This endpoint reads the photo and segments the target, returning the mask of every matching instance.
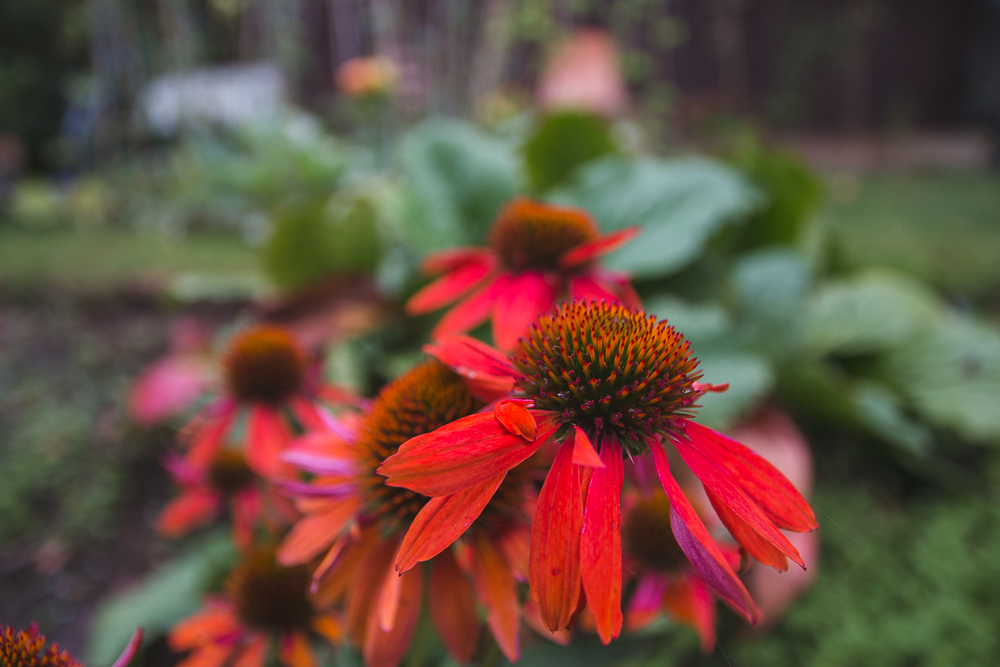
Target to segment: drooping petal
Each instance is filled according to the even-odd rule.
[[[238,493],[230,498],[230,508],[234,542],[241,551],[245,552],[252,548],[254,539],[254,531],[260,508],[259,495],[256,489],[251,488]]]
[[[111,667],[127,667],[132,661],[141,646],[143,641],[144,631],[141,626],[135,629],[130,639],[122,653]]]
[[[472,573],[478,598],[487,611],[487,623],[504,656],[512,663],[519,659],[519,629],[520,621],[516,579],[500,554],[488,536],[479,534],[472,545],[473,553]]]
[[[772,567],[781,572],[786,571],[788,567],[787,558],[783,552],[761,536],[713,493],[706,488],[706,492],[712,505],[722,522],[733,537],[751,556],[763,564]]]
[[[530,555],[530,527],[523,525],[506,528],[499,537],[499,546],[511,571],[518,580],[524,582],[528,581],[528,567]]]
[[[637,586],[632,594],[626,609],[624,627],[629,632],[639,630],[645,627],[654,620],[659,614],[663,605],[663,598],[669,584],[669,578],[667,574],[647,572],[640,578]]]
[[[223,399],[210,405],[188,425],[183,428],[180,436],[180,440],[187,440],[189,447],[187,459],[190,464],[198,468],[207,467],[223,444],[223,440],[232,425],[237,413],[237,405],[231,400]]]
[[[280,637],[278,655],[279,662],[286,667],[315,667],[315,660],[307,636],[298,630],[285,633]]]
[[[700,450],[710,459],[730,472],[747,494],[779,528],[800,532],[812,530],[819,527],[814,514],[808,503],[783,474],[767,461],[745,446],[721,434],[690,420],[682,420],[686,434],[694,447]]]
[[[659,478],[670,501],[671,527],[679,546],[702,577],[720,596],[728,600],[755,625],[758,617],[756,608],[746,589],[727,562],[725,557],[710,536],[704,525],[671,473],[665,452],[655,442],[651,449]]]
[[[465,377],[474,377],[480,375],[491,375],[514,378],[518,373],[504,353],[476,339],[463,335],[450,335],[439,338],[436,342],[424,346],[423,350]]]
[[[600,455],[603,467],[594,469],[585,504],[580,548],[581,576],[590,611],[594,618],[602,643],[607,644],[620,634],[623,622],[621,606],[622,576],[621,531],[620,505],[623,480],[623,461],[620,445],[615,438],[604,438]]]
[[[446,649],[456,662],[463,665],[471,662],[478,646],[480,635],[480,626],[472,586],[457,564],[450,550],[446,550],[434,560],[431,572],[428,596],[429,609],[433,625]]]
[[[282,452],[281,460],[307,472],[317,475],[351,475],[357,470],[357,464],[354,459],[340,458],[302,450],[292,450]]]
[[[537,425],[533,416],[519,398],[514,400],[500,400],[494,408],[494,414],[499,422],[511,433],[520,436],[529,443],[535,439],[537,432]]]
[[[572,635],[570,631],[564,630],[552,631],[547,628],[544,622],[541,618],[538,606],[534,599],[529,596],[522,609],[522,616],[530,628],[543,637],[561,646],[567,646],[571,643]]]
[[[400,486],[431,497],[450,495],[506,472],[531,456],[557,430],[552,420],[539,418],[548,414],[535,411],[539,428],[534,442],[528,443],[520,436],[512,434],[490,413],[479,413],[465,417],[431,432],[411,439],[401,445],[397,453],[385,460],[377,472],[387,478],[386,485]]]
[[[408,300],[405,306],[406,312],[411,315],[428,313],[438,309],[452,302],[473,288],[489,274],[495,267],[495,263],[487,257],[480,261],[468,261],[452,269],[444,275],[421,289]]]
[[[157,531],[164,537],[175,538],[186,534],[192,530],[212,522],[218,516],[220,509],[221,497],[215,492],[203,487],[195,487],[184,491],[165,506],[157,520]]]
[[[286,566],[304,563],[314,558],[333,543],[347,524],[359,507],[361,501],[356,497],[352,496],[341,500],[330,500],[327,511],[301,518],[284,539],[278,551],[277,557],[279,562]]]
[[[519,338],[526,332],[528,328],[541,314],[551,310],[555,302],[555,289],[542,273],[530,271],[511,276],[503,290],[497,297],[493,305],[491,313],[494,344],[502,350],[509,350],[515,347]]]
[[[730,512],[718,515],[727,528],[734,527],[730,531],[737,540],[749,530],[804,568],[801,557],[795,548],[775,526],[759,507],[748,497],[739,484],[727,471],[708,459],[683,438],[674,438],[673,442],[684,461],[704,485],[714,503],[719,500]],[[749,544],[739,543],[749,550],[756,546],[756,540],[751,540]]]
[[[281,417],[275,409],[264,405],[253,405],[250,410],[247,425],[245,453],[247,464],[262,477],[269,478],[280,474],[288,468],[281,460],[281,454],[291,439],[288,429]]]
[[[445,336],[466,333],[485,321],[489,316],[494,303],[505,287],[508,281],[508,274],[501,274],[451,308],[440,320],[431,333],[431,340],[438,340]]]
[[[574,425],[573,441],[574,445],[573,454],[573,463],[582,466],[590,468],[604,468],[605,466],[601,458],[597,453],[586,434],[579,427]]]
[[[233,662],[233,667],[264,667],[267,655],[268,643],[268,639],[264,636],[257,636],[247,644]]]
[[[479,516],[493,496],[506,474],[503,473],[451,495],[432,498],[418,513],[404,537],[395,560],[396,569],[404,573],[418,563],[428,560],[438,555],[460,537]]]
[[[383,632],[390,633],[394,627],[400,599],[402,579],[391,564],[385,574],[381,588],[376,603],[376,615],[378,622],[378,626]]]
[[[566,252],[560,260],[560,265],[564,268],[571,268],[580,265],[597,257],[613,251],[628,243],[641,233],[641,227],[630,227],[612,233],[601,236],[594,240],[577,246]]]
[[[573,445],[567,441],[559,450],[542,487],[532,525],[529,576],[531,590],[538,604],[540,616],[549,630],[554,631],[566,628],[576,609],[580,593],[580,541],[583,518],[583,504],[581,496],[579,473],[572,461]]]
[[[142,372],[135,385],[129,398],[129,412],[131,417],[140,424],[148,427],[179,414],[192,405],[209,387],[212,379],[211,366],[198,357],[178,356],[170,356],[155,363]]]
[[[664,605],[674,619],[693,628],[698,634],[701,641],[702,652],[708,654],[712,652],[715,644],[715,603],[703,581],[696,576],[690,575],[673,578],[664,597]]]
[[[400,590],[395,621],[391,632],[385,632],[378,626],[377,609],[373,609],[366,628],[363,652],[366,667],[397,667],[404,656],[412,638],[419,615],[423,584],[423,572],[419,570],[412,570],[400,576]]]

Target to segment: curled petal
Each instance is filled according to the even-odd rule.
[[[404,537],[395,561],[396,570],[404,573],[418,563],[434,558],[462,535],[481,513],[505,477],[506,473],[501,474],[449,496],[432,498],[418,513]]]
[[[460,664],[467,664],[471,662],[478,646],[480,635],[480,626],[472,586],[457,564],[450,550],[442,552],[434,561],[430,577],[430,586],[428,598],[429,610],[434,627],[450,655]]]
[[[623,622],[621,607],[622,569],[620,504],[623,481],[623,462],[620,444],[611,437],[603,442],[600,458],[603,466],[593,471],[584,509],[582,536],[580,546],[581,576],[590,611],[594,618],[599,636],[605,645],[620,634]]]
[[[595,258],[613,251],[623,246],[638,236],[642,230],[638,227],[634,226],[610,234],[604,235],[592,241],[577,246],[566,252],[559,262],[563,268],[570,268],[578,266]]]
[[[578,468],[572,462],[573,444],[567,441],[558,452],[541,490],[532,524],[529,570],[530,587],[539,608],[539,614],[546,627],[552,632],[567,628],[575,612],[580,595],[580,543],[583,518],[583,506]]]
[[[727,600],[753,624],[757,622],[758,612],[744,585],[733,571],[719,548],[710,536],[704,525],[671,473],[666,455],[660,446],[653,445],[652,450],[658,475],[670,502],[671,527],[678,544],[700,575],[719,595]]]
[[[488,256],[479,261],[470,261],[454,268],[440,278],[422,288],[408,300],[405,307],[408,314],[414,315],[431,312],[452,302],[471,289],[482,280],[494,269],[495,264]]]
[[[768,516],[779,528],[800,532],[812,531],[819,526],[808,503],[785,476],[767,461],[745,446],[721,434],[690,420],[681,420],[692,445],[703,452],[705,456],[730,472],[746,493]]]
[[[504,656],[512,663],[519,659],[519,628],[520,622],[516,580],[511,571],[487,535],[480,534],[474,542],[472,572],[477,594],[487,612],[487,623]]]
[[[132,661],[142,644],[144,633],[143,627],[139,626],[135,630],[124,650],[117,660],[113,663],[112,667],[127,667]]]
[[[401,445],[397,453],[385,460],[377,472],[387,478],[386,485],[403,487],[432,497],[449,495],[483,482],[509,470],[534,454],[542,444],[548,440],[556,430],[553,420],[538,418],[539,428],[535,441],[529,444],[521,437],[510,433],[491,413],[479,413],[465,417],[432,432],[413,438]],[[536,411],[536,417],[544,417],[548,414]]]
[[[498,295],[492,308],[493,339],[496,345],[503,350],[509,350],[515,347],[519,338],[526,332],[529,326],[541,314],[551,310],[555,302],[555,290],[543,274],[535,272],[525,272],[510,277],[502,292]]]
[[[574,430],[573,441],[574,445],[573,452],[573,463],[582,466],[590,468],[604,468],[605,464],[595,450],[592,444],[587,436],[578,426],[574,426]]]
[[[535,439],[537,431],[537,425],[530,411],[519,400],[500,400],[494,408],[494,414],[499,422],[511,433],[520,436],[529,443]]]

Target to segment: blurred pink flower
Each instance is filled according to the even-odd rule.
[[[780,471],[806,496],[810,494],[813,478],[813,464],[808,442],[786,413],[774,408],[767,408],[732,431],[731,436],[748,446],[770,462]],[[786,533],[789,540],[798,550],[808,569],[792,568],[783,573],[755,564],[748,574],[748,587],[760,611],[762,627],[777,621],[800,595],[812,585],[816,575],[819,556],[819,534],[814,531],[806,533]]]
[[[617,48],[609,35],[604,31],[591,28],[576,30],[570,39],[557,49],[549,61],[539,83],[537,97],[539,107],[545,110],[572,109],[588,111],[606,116],[615,116],[623,111],[627,103],[627,93],[621,76]]]
[[[129,412],[132,418],[141,425],[149,427],[179,414],[192,405],[216,380],[216,372],[211,356],[210,334],[207,328],[195,319],[188,317],[179,317],[170,326],[170,351],[168,355],[147,367],[141,374],[133,387],[129,401]]]

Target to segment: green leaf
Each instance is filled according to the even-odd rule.
[[[610,124],[604,118],[582,111],[572,110],[559,112],[543,117],[524,144],[523,151],[527,173],[533,190],[539,194],[569,181],[575,170],[583,164],[618,151],[611,137]]]
[[[974,440],[1000,440],[1000,334],[995,327],[979,322],[968,316],[955,314],[944,318],[905,345],[887,353],[881,364],[883,376],[897,388],[923,417],[936,424],[952,428],[962,436]]]
[[[867,429],[883,440],[900,448],[908,453],[922,457],[927,456],[933,444],[932,436],[926,428],[910,419],[904,412],[901,399],[888,388],[878,383],[865,381],[856,386],[853,398],[858,418]]]
[[[696,347],[695,351],[700,361],[699,368],[703,373],[702,381],[714,384],[730,384],[729,390],[721,393],[708,393],[698,401],[702,406],[698,411],[698,421],[712,428],[722,429],[733,424],[769,395],[774,383],[774,376],[771,366],[765,358],[749,353],[717,351],[710,348],[700,352]]]
[[[643,232],[639,238],[606,258],[604,263],[611,268],[628,271],[640,278],[657,278],[677,272],[699,257],[712,234],[726,224],[738,222],[761,201],[757,193],[736,171],[718,162],[699,158],[689,158],[673,160],[605,158],[583,168],[572,186],[552,195],[554,202],[582,207],[593,215],[603,230],[610,231],[638,225]]]
[[[732,276],[733,288],[742,327],[758,348],[767,351],[774,359],[783,360],[791,353],[798,350],[801,344],[801,312],[803,303],[811,282],[811,269],[806,259],[795,251],[781,250],[762,250],[743,256],[734,268]]]
[[[143,581],[130,590],[104,601],[98,609],[92,626],[87,649],[87,664],[99,667],[111,665],[122,651],[136,626],[140,625],[145,628],[145,640],[147,644],[166,633],[173,624],[198,610],[208,586],[231,567],[237,556],[228,535],[223,532],[216,532],[196,543],[178,559],[154,572]]]
[[[365,197],[340,194],[329,199],[313,200],[284,206],[275,216],[276,225],[274,233],[263,251],[263,262],[268,274],[279,286],[292,289],[303,287],[333,275],[351,272],[372,272],[378,263],[381,253],[375,205]]]
[[[904,277],[884,272],[873,272],[858,277],[830,282],[822,285],[807,303],[805,313],[805,340],[809,349],[815,353],[847,355],[876,352],[900,345],[932,325],[940,314],[940,308],[934,295],[920,283]]]
[[[410,212],[408,237],[418,250],[425,252],[462,244],[480,244],[485,240],[488,229],[500,208],[519,192],[521,184],[519,160],[511,146],[501,140],[491,136],[464,122],[435,120],[423,123],[409,132],[401,141],[400,159],[404,172],[413,190],[416,209]]]

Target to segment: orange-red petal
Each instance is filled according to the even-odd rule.
[[[432,498],[418,513],[404,537],[395,560],[395,568],[404,573],[418,563],[428,560],[438,555],[460,537],[478,517],[493,496],[506,474],[502,473],[449,496]]]
[[[494,414],[499,422],[511,433],[520,436],[530,443],[535,439],[537,432],[537,425],[531,413],[520,400],[506,400],[499,400],[494,408]]]
[[[496,298],[491,311],[493,337],[495,345],[502,350],[511,350],[516,346],[519,338],[527,332],[528,328],[541,314],[551,310],[555,302],[555,290],[547,278],[541,273],[530,271],[511,276],[501,292]]]
[[[787,558],[783,552],[761,536],[711,491],[706,487],[706,492],[712,505],[723,524],[737,542],[754,558],[760,562],[782,572],[786,571],[788,567]]]
[[[241,627],[232,610],[228,604],[210,604],[192,616],[177,623],[170,631],[167,642],[170,649],[177,652],[188,650],[211,643],[220,638],[240,631]]]
[[[705,584],[694,575],[673,578],[664,595],[664,606],[675,620],[693,628],[699,636],[703,653],[711,653],[715,644],[715,604]]]
[[[478,597],[487,612],[487,623],[504,656],[512,663],[519,659],[519,631],[520,621],[516,579],[492,541],[485,534],[479,534],[472,546],[473,552],[472,573]]]
[[[535,414],[539,429],[534,442],[528,443],[522,437],[513,434],[500,424],[492,413],[478,413],[458,420],[429,433],[415,437],[402,444],[397,453],[385,460],[377,472],[387,478],[386,485],[401,486],[431,497],[450,495],[506,472],[531,456],[556,430],[553,420],[537,419],[547,413]]]
[[[450,309],[440,320],[431,333],[431,340],[438,340],[445,336],[464,333],[474,328],[485,321],[489,316],[495,301],[502,292],[508,280],[508,274],[500,274]]]
[[[210,405],[181,431],[181,440],[190,431],[189,449],[187,457],[188,463],[198,468],[204,468],[208,466],[223,443],[223,439],[232,425],[237,413],[237,405],[231,400],[224,399]]]
[[[275,409],[264,405],[253,405],[250,410],[246,429],[245,454],[248,466],[261,476],[269,478],[284,472],[288,466],[280,460],[281,454],[291,439],[291,435],[282,418]]]
[[[397,667],[405,654],[413,635],[419,615],[423,584],[423,572],[419,570],[412,570],[400,576],[397,612],[391,632],[385,632],[379,627],[377,607],[372,609],[369,617],[362,651],[365,659],[365,667]],[[389,576],[396,576],[394,572]]]
[[[641,228],[633,226],[605,235],[601,236],[594,240],[577,246],[566,252],[561,258],[560,263],[563,268],[571,268],[613,251],[626,244],[640,234]]]
[[[573,442],[574,446],[573,453],[573,463],[588,468],[604,468],[605,465],[585,433],[579,427],[574,425]]]
[[[733,571],[719,548],[709,534],[701,520],[671,473],[666,454],[659,445],[654,443],[652,450],[657,473],[670,502],[671,527],[678,544],[702,578],[722,597],[727,600],[753,624],[757,622],[758,612],[744,585]]]
[[[308,638],[303,632],[297,631],[284,633],[280,638],[278,654],[279,662],[286,667],[315,667],[315,661]]]
[[[458,247],[436,252],[429,255],[421,262],[421,271],[426,274],[439,274],[449,272],[467,264],[488,261],[496,261],[494,255],[490,249],[478,247]]]
[[[729,529],[730,524],[725,521],[736,517],[739,523],[733,523],[736,532],[730,531],[736,539],[751,531],[801,566],[806,567],[797,550],[775,526],[759,507],[748,497],[739,484],[727,471],[708,459],[683,438],[675,438],[674,443],[682,458],[714,498],[726,506],[732,512],[720,517]],[[751,541],[749,545],[742,545],[748,549],[757,546],[755,541]]]
[[[771,464],[747,447],[721,434],[690,420],[682,420],[686,433],[692,444],[708,457],[730,472],[739,482],[745,492],[772,520],[780,528],[797,532],[805,532],[819,527],[814,514],[808,503],[786,477]]]
[[[221,496],[212,490],[202,487],[194,487],[184,491],[165,506],[157,520],[157,530],[163,537],[174,538],[183,535],[196,528],[212,522],[218,515],[220,510]]]
[[[247,644],[233,662],[233,667],[264,667],[267,655],[268,645],[268,640],[266,636],[261,635],[256,637]]]
[[[473,288],[489,274],[495,268],[495,262],[487,255],[479,260],[467,261],[462,264],[451,269],[444,275],[421,289],[408,300],[405,307],[407,313],[412,315],[432,312],[452,302]]]
[[[598,633],[603,643],[607,644],[620,634],[623,622],[621,606],[622,575],[621,528],[620,506],[623,478],[623,460],[619,443],[613,439],[605,439],[600,456],[604,467],[593,470],[585,505],[580,549],[581,577],[589,609],[594,618]]]
[[[320,513],[303,517],[295,524],[290,532],[284,539],[278,551],[278,561],[284,565],[289,566],[304,563],[314,558],[333,543],[358,509],[360,501],[357,497],[351,496],[346,498],[328,501],[327,509]]]
[[[538,604],[540,616],[548,629],[554,631],[566,628],[576,609],[580,591],[580,545],[583,509],[578,468],[572,463],[573,444],[567,441],[561,447],[543,484],[532,525],[529,576],[531,590]]]
[[[430,586],[428,598],[429,610],[434,627],[450,655],[460,664],[467,664],[471,662],[478,646],[480,635],[480,625],[475,603],[472,586],[459,567],[451,551],[447,550],[443,552],[434,560],[430,578]]]

